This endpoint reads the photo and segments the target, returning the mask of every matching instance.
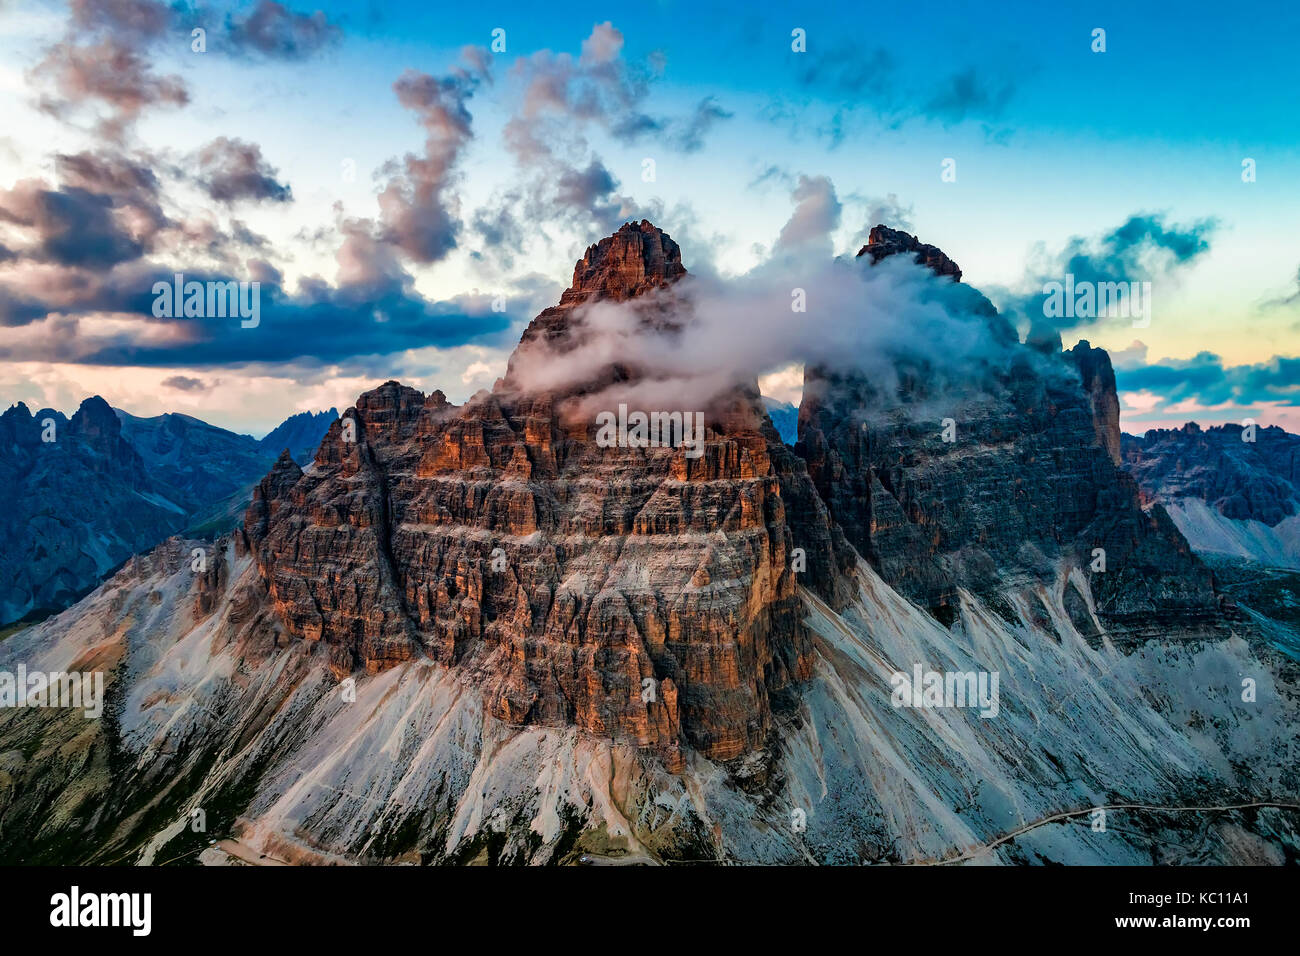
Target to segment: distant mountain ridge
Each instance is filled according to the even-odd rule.
[[[317,412],[300,412],[291,416],[264,437],[258,443],[263,452],[273,459],[286,449],[298,464],[305,465],[314,455],[319,443],[333,421],[340,416],[336,408],[332,407],[327,411]]]
[[[1243,425],[1232,423],[1204,428],[1192,421],[1177,429],[1151,429],[1141,436],[1122,435],[1122,461],[1140,486],[1147,501],[1162,503],[1195,550],[1277,566],[1300,567],[1300,437],[1276,426],[1258,427],[1248,433]]]
[[[72,603],[133,554],[148,550],[170,535],[187,530],[193,533],[223,531],[236,524],[253,486],[285,448],[299,461],[308,461],[337,412],[298,413],[259,441],[175,412],[144,419],[112,407],[100,396],[91,396],[70,419],[53,408],[32,413],[21,401],[0,415],[0,491],[9,505],[0,521],[0,625],[61,608]]]

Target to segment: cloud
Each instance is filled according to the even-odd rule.
[[[982,65],[968,65],[948,74],[899,62],[884,46],[868,47],[847,40],[820,52],[814,48],[796,58],[796,80],[808,99],[835,105],[829,120],[810,125],[808,103],[775,96],[762,112],[769,121],[786,126],[798,135],[810,128],[836,148],[867,116],[893,129],[915,119],[930,119],[949,127],[967,121],[984,123],[987,133],[994,135],[989,124],[1001,118],[1023,79],[1023,70],[1014,74],[998,59]]]
[[[470,218],[486,250],[506,265],[537,235],[545,236],[544,225],[558,225],[579,233],[610,232],[624,221],[655,217],[656,207],[643,205],[621,191],[621,183],[600,157],[590,150],[585,136],[592,126],[624,144],[646,141],[680,153],[699,151],[713,128],[733,115],[711,97],[703,97],[686,116],[652,115],[647,109],[651,83],[662,67],[652,58],[645,63],[630,63],[623,54],[624,36],[610,21],[596,24],[581,45],[580,56],[545,49],[515,60],[508,74],[521,90],[518,103],[503,131],[503,141],[521,174],[522,182],[500,194]]]
[[[800,82],[807,87],[870,103],[881,112],[892,113],[899,108],[897,101],[899,79],[897,61],[885,47],[864,48],[858,43],[844,42],[830,48],[824,54],[813,51],[804,54],[797,75]]]
[[[55,43],[30,74],[32,81],[49,83],[53,91],[41,95],[38,100],[39,109],[51,115],[64,119],[81,106],[97,102],[109,107],[109,115],[101,118],[97,128],[100,135],[108,141],[121,142],[138,117],[148,108],[159,105],[184,106],[189,102],[188,88],[179,76],[158,76],[153,73],[151,60],[116,37],[110,37],[100,42],[84,45],[71,41]]]
[[[494,347],[534,302],[529,279],[486,294],[473,293],[434,300],[418,293],[406,264],[437,262],[455,248],[461,226],[456,167],[473,132],[468,100],[489,77],[490,57],[483,48],[466,47],[459,63],[440,77],[407,70],[392,87],[400,103],[414,114],[424,134],[423,149],[388,163],[374,219],[340,219],[328,233],[339,238],[335,282],[309,275],[290,290],[269,257],[270,243],[241,220],[166,201],[164,182],[197,183],[209,198],[225,206],[241,201],[288,202],[292,193],[255,143],[220,135],[185,159],[187,169],[125,142],[135,119],[154,102],[186,103],[185,85],[152,74],[165,39],[188,29],[195,12],[144,0],[74,0],[66,37],[47,51],[39,71],[50,110],[69,115],[81,103],[109,107],[104,128],[114,142],[54,157],[58,183],[28,178],[0,191],[0,318],[6,328],[0,359],[16,362],[193,369],[240,366],[341,366],[379,372],[401,353],[481,342]],[[236,44],[255,55],[297,58],[324,47],[339,34],[320,14],[300,15],[277,3],[264,3],[226,20],[230,43],[208,41],[213,53]],[[176,272],[196,282],[257,282],[260,320],[253,329],[223,317],[154,318],[154,283],[171,281]],[[168,378],[166,388],[195,391],[204,380],[189,373]],[[499,293],[508,294],[506,312],[491,308]],[[597,62],[606,54],[598,42],[588,54]]]
[[[197,155],[198,182],[212,199],[228,204],[242,200],[283,202],[292,201],[292,189],[276,179],[277,171],[262,158],[260,145],[221,135],[200,148]]]
[[[1167,224],[1163,214],[1139,213],[1130,216],[1119,226],[1098,237],[1071,237],[1060,251],[1050,254],[1041,248],[1032,257],[1021,290],[1001,289],[995,295],[1003,310],[1012,320],[1029,327],[1031,337],[1059,338],[1059,331],[1080,323],[1079,318],[1049,317],[1044,306],[1048,298],[1042,287],[1049,282],[1063,282],[1066,275],[1073,275],[1076,289],[1080,283],[1149,282],[1155,283],[1176,281],[1179,272],[1192,265],[1208,252],[1219,221],[1209,218],[1181,225]]]
[[[391,282],[387,287],[332,286],[317,278],[304,280],[293,295],[274,282],[263,283],[256,292],[261,320],[255,328],[242,328],[238,317],[153,318],[154,283],[173,283],[173,272],[137,264],[100,278],[63,311],[48,301],[38,303],[35,317],[10,330],[0,348],[0,360],[61,362],[85,365],[206,368],[282,363],[344,363],[350,367],[381,368],[379,357],[422,347],[445,347],[472,342],[495,343],[502,333],[524,317],[515,310],[528,304],[517,300],[507,312],[493,311],[491,295],[462,295],[439,301],[427,301],[406,285]],[[248,281],[247,276],[228,276],[186,269],[184,280],[201,282]]]
[[[680,121],[673,134],[673,140],[677,149],[687,153],[696,152],[703,148],[705,137],[718,122],[732,118],[734,114],[724,109],[716,103],[713,97],[705,97],[697,105],[693,114],[687,119]]]
[[[883,197],[872,197],[854,193],[845,198],[845,203],[862,209],[863,227],[853,236],[852,245],[856,247],[867,242],[872,228],[877,225],[885,225],[891,228],[907,231],[913,229],[914,208],[910,204],[905,206],[896,194],[891,193]]]
[[[789,170],[774,164],[770,164],[760,171],[749,183],[747,188],[751,190],[777,183],[782,185],[789,189],[793,189],[795,180],[793,175]]]
[[[994,82],[981,75],[972,67],[945,78],[940,88],[922,108],[924,113],[941,121],[946,125],[953,125],[970,118],[993,119],[999,118],[1016,90],[1015,82],[1009,78]]]
[[[8,260],[94,269],[131,261],[155,250],[161,236],[175,225],[161,206],[161,185],[154,168],[166,165],[144,151],[132,157],[111,149],[55,154],[54,163],[60,182],[56,187],[41,179],[21,180],[8,190],[0,189],[0,222],[12,226]]]
[[[1191,401],[1200,406],[1236,405],[1245,406],[1276,402],[1291,405],[1300,404],[1300,358],[1275,356],[1262,363],[1226,366],[1220,356],[1206,351],[1186,360],[1164,359],[1156,363],[1117,371],[1118,386],[1125,391],[1155,393],[1165,405]]]
[[[454,167],[472,136],[472,118],[467,104],[481,83],[490,82],[490,57],[483,47],[464,47],[461,52],[461,63],[441,78],[408,69],[393,85],[400,104],[413,112],[426,133],[424,154],[407,154],[401,162],[388,164],[389,178],[378,197],[380,215],[373,238],[415,262],[426,264],[441,260],[456,247],[461,226],[458,202],[452,192]],[[363,224],[358,223],[347,240],[359,245],[350,255],[356,256],[377,251],[375,245],[365,243],[361,234]]]
[[[181,391],[191,392],[208,390],[210,386],[199,379],[182,375],[174,375],[162,380],[160,384],[165,387]]]
[[[1147,364],[1149,350],[1147,345],[1139,340],[1134,340],[1130,345],[1123,349],[1109,351],[1113,367],[1118,372],[1122,370],[1137,369]]]
[[[0,190],[0,222],[16,226],[29,241],[14,254],[38,262],[85,267],[105,267],[139,258],[145,252],[145,243],[131,234],[115,216],[113,200],[107,196],[76,187],[52,189],[43,180],[20,180],[11,190]]]
[[[622,55],[624,36],[610,21],[594,25],[591,33],[582,43],[580,56],[575,59],[568,53],[543,50],[517,60],[510,71],[523,85],[523,96],[516,117],[516,148],[526,152],[551,153],[550,145],[537,137],[542,127],[550,122],[584,124],[592,122],[599,124],[617,139],[629,144],[645,135],[660,131],[668,125],[667,120],[650,116],[642,108],[649,91],[650,69],[629,63]]]
[[[785,251],[815,243],[819,250],[829,257],[830,247],[830,233],[839,226],[842,208],[830,179],[825,176],[812,177],[800,175],[791,195],[796,205],[790,218],[783,227],[776,242],[776,250]]]
[[[302,59],[338,42],[342,35],[341,29],[318,10],[310,14],[298,13],[273,0],[261,0],[247,17],[230,17],[227,22],[227,35],[231,43],[242,52],[259,54],[266,57],[290,60]]]
[[[627,303],[598,302],[580,309],[576,345],[561,352],[540,339],[519,348],[512,360],[512,382],[526,389],[565,389],[600,379],[603,370],[615,365],[632,371],[632,381],[582,400],[594,407],[615,407],[611,402],[626,401],[642,408],[702,408],[726,389],[788,371],[791,365],[808,364],[865,372],[885,397],[895,394],[902,369],[922,363],[934,395],[968,382],[981,369],[1005,369],[1015,361],[1046,362],[1046,358],[1023,347],[978,291],[936,276],[925,267],[895,256],[873,266],[865,260],[778,256],[736,279],[688,274],[664,292]],[[792,307],[802,297],[807,313],[795,313]]]
[[[140,115],[153,106],[184,107],[189,101],[189,89],[179,74],[158,75],[153,70],[170,38],[187,37],[192,26],[202,25],[205,10],[150,0],[73,0],[70,6],[68,28],[63,38],[49,47],[41,61],[28,74],[34,86],[42,87],[36,103],[43,112],[67,120],[84,107],[106,106],[108,115],[98,117],[97,133],[109,142],[125,142]],[[246,16],[228,16],[222,34],[209,38],[213,55],[228,52],[283,59],[301,59],[337,41],[342,33],[321,11],[303,15],[271,0],[263,0]]]
[[[1300,305],[1300,269],[1298,269],[1293,284],[1294,288],[1290,292],[1264,301],[1260,306],[1261,311],[1283,310],[1293,308]]]

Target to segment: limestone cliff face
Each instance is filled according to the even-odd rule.
[[[1089,400],[1097,442],[1107,453],[1113,464],[1119,467],[1122,463],[1121,434],[1119,422],[1119,408],[1115,375],[1109,355],[1103,349],[1093,348],[1087,340],[1081,340],[1073,349],[1065,350],[1064,355],[1078,369],[1083,389]]]
[[[456,669],[494,717],[513,725],[569,726],[649,750],[679,771],[686,747],[723,761],[763,749],[785,692],[808,677],[812,650],[799,584],[836,608],[853,588],[854,545],[892,586],[947,619],[959,587],[986,594],[1053,576],[1061,560],[1088,569],[1094,548],[1104,548],[1108,567],[1090,582],[1098,613],[1118,627],[1140,630],[1160,614],[1213,623],[1221,612],[1211,578],[1161,511],[1143,512],[1133,482],[1116,467],[1105,445],[1114,423],[1113,377],[1105,354],[1085,346],[1049,357],[1020,345],[1012,329],[977,291],[958,289],[1010,362],[977,364],[958,386],[936,393],[924,362],[900,358],[900,394],[883,403],[877,386],[859,374],[808,369],[797,453],[780,441],[753,385],[729,389],[708,402],[700,457],[682,448],[601,447],[592,402],[615,408],[620,388],[640,381],[635,356],[606,359],[550,388],[536,385],[536,368],[573,360],[592,334],[586,309],[601,302],[629,303],[637,319],[668,335],[684,320],[674,308],[674,285],[685,273],[676,243],[647,222],[629,225],[587,250],[560,302],[530,323],[502,381],[460,407],[392,381],[364,395],[332,427],[306,473],[284,456],[259,486],[245,519],[245,540],[282,627],[291,638],[323,643],[336,677],[427,658]],[[875,231],[864,257],[910,254],[956,281],[961,271],[942,252],[901,233]],[[919,412],[939,407],[956,422],[956,441],[944,441],[939,419]],[[1074,592],[1066,606],[1081,613],[1089,598]]]
[[[512,724],[568,725],[657,751],[670,768],[680,768],[684,744],[716,759],[731,759],[763,745],[771,726],[773,697],[809,675],[810,648],[795,577],[833,598],[839,565],[850,560],[801,464],[773,431],[754,388],[719,395],[704,412],[706,435],[701,456],[688,457],[684,448],[608,448],[597,445],[592,417],[576,415],[560,393],[525,391],[509,377],[460,408],[392,381],[362,396],[329,432],[309,473],[283,458],[262,483],[245,519],[247,540],[284,626],[295,637],[326,643],[337,676],[361,667],[372,673],[423,654],[460,669],[482,692],[488,712]],[[521,349],[542,337],[559,346],[582,332],[575,310],[585,302],[624,299],[666,286],[684,273],[675,242],[647,223],[627,226],[586,252],[560,305],[542,313],[525,333]],[[591,380],[607,384],[633,372],[592,369]]]
[[[924,359],[899,355],[900,387],[888,396],[863,375],[807,368],[797,446],[821,495],[850,542],[898,589],[946,619],[958,586],[988,594],[1009,582],[1051,578],[1059,558],[1088,571],[1099,614],[1119,629],[1142,631],[1171,616],[1212,626],[1221,613],[1212,578],[1161,509],[1143,512],[1135,483],[1119,467],[1118,405],[1109,357],[1085,343],[1068,352],[1047,355],[1017,343],[990,303],[977,297],[974,311],[988,319],[991,339],[1006,346],[998,362],[971,358],[968,379],[935,393]],[[908,254],[940,275],[958,282],[961,269],[939,250],[893,230],[877,226],[860,255],[873,264],[890,255]],[[1105,552],[1105,571],[1092,571],[1098,547]]]

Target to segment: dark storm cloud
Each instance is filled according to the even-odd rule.
[[[113,215],[113,200],[107,196],[76,187],[53,189],[36,180],[22,180],[9,190],[0,190],[0,221],[17,227],[30,239],[20,254],[37,262],[86,267],[106,267],[138,258],[144,253],[144,244],[128,233]]]
[[[1226,366],[1220,356],[1207,352],[1202,352],[1187,360],[1164,359],[1160,362],[1117,372],[1118,384],[1121,391],[1148,391],[1159,395],[1165,403],[1192,401],[1205,406],[1229,404],[1247,406],[1265,402],[1279,402],[1290,405],[1300,404],[1300,359],[1278,356],[1257,364]]]
[[[79,291],[60,290],[65,303],[16,299],[0,279],[0,319],[8,306],[37,312],[25,333],[0,349],[0,360],[66,362],[97,365],[207,368],[258,363],[345,363],[357,356],[378,356],[427,346],[447,347],[472,342],[494,344],[531,303],[518,298],[508,299],[506,311],[494,311],[488,295],[465,295],[438,302],[427,301],[400,280],[366,286],[333,286],[318,278],[305,279],[293,295],[279,286],[277,273],[263,264],[242,274],[216,274],[186,269],[185,282],[258,281],[259,320],[256,327],[242,328],[240,317],[154,318],[155,283],[173,284],[174,273],[136,263],[96,278]],[[89,318],[99,312],[134,321],[115,324],[110,332],[98,331]]]

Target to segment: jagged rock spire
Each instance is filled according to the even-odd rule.
[[[889,256],[906,253],[911,253],[917,263],[927,266],[937,274],[950,276],[956,281],[961,281],[962,271],[959,266],[936,246],[920,242],[917,236],[879,224],[871,229],[867,242],[858,253],[858,257],[869,255],[872,265]]]

